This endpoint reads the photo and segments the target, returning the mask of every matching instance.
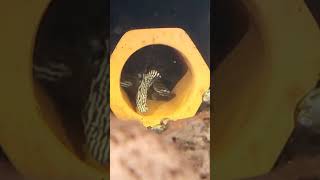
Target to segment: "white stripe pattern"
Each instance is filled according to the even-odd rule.
[[[144,113],[148,111],[147,102],[148,91],[149,89],[157,78],[161,78],[161,76],[159,72],[155,70],[150,70],[147,74],[143,74],[143,77],[141,83],[138,88],[136,99],[136,106],[139,112]]]
[[[34,77],[39,80],[43,80],[51,82],[55,82],[63,78],[68,77],[72,75],[72,71],[66,66],[62,63],[52,61],[42,65],[34,64],[33,67]]]
[[[94,77],[91,84],[90,88],[90,92],[84,109],[82,118],[84,125],[84,131],[86,138],[86,142],[88,150],[91,156],[97,161],[101,164],[107,163],[109,159],[109,117],[110,113],[109,100],[109,65],[107,59],[105,59],[100,63],[99,69],[97,73]]]

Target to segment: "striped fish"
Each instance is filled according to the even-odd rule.
[[[92,81],[88,98],[86,102],[87,102],[83,111],[83,117],[84,129],[88,151],[92,157],[102,165],[107,163],[109,159],[109,121],[110,112],[109,99],[109,66],[107,58],[100,62],[102,63],[98,67],[99,69],[94,76],[94,78]]]
[[[109,159],[109,117],[110,113],[109,100],[109,68],[108,59],[106,55],[103,60],[94,61],[97,71],[94,72],[93,77],[90,84],[90,89],[89,94],[86,100],[81,112],[81,116],[84,127],[84,131],[87,150],[91,157],[95,160],[102,165],[108,163]],[[54,61],[48,61],[41,64],[33,63],[33,70],[34,78],[42,83],[46,83],[48,82],[52,84],[57,83],[73,75],[71,69],[64,64]],[[107,50],[108,48],[108,41],[107,44]]]
[[[137,94],[136,97],[136,107],[139,112],[144,113],[148,111],[147,102],[148,95],[148,91],[155,81],[156,80],[160,78],[161,78],[161,76],[159,72],[155,70],[151,70],[147,73],[142,75],[142,80],[138,88]]]

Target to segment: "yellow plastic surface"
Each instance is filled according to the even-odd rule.
[[[178,28],[156,28],[154,29],[144,29],[132,30],[125,33],[118,43],[111,56],[110,65],[110,106],[113,112],[119,119],[132,120],[139,120],[146,126],[151,126],[158,125],[162,119],[167,118],[174,120],[186,118],[194,116],[202,101],[202,94],[209,88],[210,82],[210,72],[208,67],[198,50],[186,32]],[[149,45],[157,45],[157,44],[171,47],[178,51],[184,58],[185,63],[188,67],[188,71],[176,85],[173,91],[176,95],[176,97],[168,102],[150,101],[147,102],[150,110],[147,114],[141,114],[137,113],[130,103],[127,96],[121,88],[120,85],[120,79],[122,70],[126,62],[133,53],[140,49]]]
[[[213,150],[213,168],[212,173],[215,180],[232,180],[259,175],[268,172],[273,166],[293,129],[294,121],[294,111],[297,103],[315,84],[318,79],[320,70],[320,29],[308,9],[303,0],[243,0],[250,15],[251,24],[249,30],[235,49],[228,56],[214,74],[214,103]]]
[[[48,0],[19,1],[14,0],[8,1],[0,1],[0,20],[1,24],[0,43],[0,80],[1,84],[0,93],[0,144],[16,168],[20,172],[28,178],[39,179],[100,179],[107,177],[107,173],[103,173],[80,160],[74,153],[73,149],[65,135],[59,116],[46,96],[33,84],[32,77],[32,54],[35,38],[40,20],[49,2]],[[37,99],[42,105],[38,106]]]

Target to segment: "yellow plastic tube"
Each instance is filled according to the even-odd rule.
[[[129,31],[122,36],[111,56],[110,63],[110,106],[113,112],[119,119],[134,120],[138,120],[146,126],[151,126],[158,125],[162,119],[167,118],[174,120],[186,118],[194,116],[202,101],[202,96],[209,87],[210,85],[210,71],[207,65],[201,55],[192,41],[185,31],[179,28],[155,28],[153,29],[139,29]],[[188,68],[187,72],[177,84],[173,91],[176,95],[176,97],[168,102],[152,101],[147,101],[151,111],[144,115],[137,113],[130,103],[127,96],[121,88],[120,85],[120,79],[122,70],[126,62],[132,54],[140,49],[150,45],[163,45],[168,46],[174,49],[182,55],[184,61]]]
[[[82,161],[75,155],[75,151],[66,137],[64,130],[60,123],[59,115],[54,109],[48,98],[32,81],[32,57],[35,38],[40,20],[49,2],[48,0],[19,1],[14,0],[8,1],[0,1],[0,20],[1,24],[0,43],[0,80],[1,84],[0,93],[0,144],[17,170],[28,178],[33,179],[98,179],[107,179],[107,173],[99,170]]]
[[[242,0],[249,14],[250,24],[249,30],[238,45],[228,56],[214,74],[215,79],[214,104],[213,148],[213,175],[215,180],[228,180],[239,179],[266,173],[272,168],[293,129],[295,107],[298,102],[315,84],[319,77],[320,59],[320,32],[317,24],[303,0]]]

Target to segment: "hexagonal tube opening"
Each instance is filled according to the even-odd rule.
[[[192,40],[184,30],[180,28],[149,28],[147,29],[139,29],[131,30],[125,33],[117,44],[111,55],[110,64],[110,106],[112,111],[118,119],[137,120],[142,122],[144,126],[153,126],[157,125],[165,118],[176,120],[182,119],[194,116],[201,104],[203,95],[210,85],[210,72],[209,68]],[[133,54],[146,47],[158,45],[167,46],[167,49],[175,50],[178,56],[186,66],[186,71],[182,78],[176,83],[172,91],[176,96],[169,101],[164,102],[160,101],[149,100],[147,104],[153,110],[148,114],[137,113],[124,90],[120,87],[122,71],[126,63]]]
[[[120,87],[123,82],[125,85],[122,85],[122,94],[124,98],[129,100],[127,102],[132,109],[138,113],[142,114],[145,116],[149,116],[155,113],[158,107],[164,104],[175,100],[177,92],[173,91],[176,85],[186,73],[188,71],[188,67],[185,62],[182,55],[178,51],[171,47],[163,45],[150,45],[140,49],[130,56],[126,62],[122,70],[121,75],[121,80]],[[155,70],[159,72],[161,76],[159,80],[148,89],[147,102],[148,112],[142,113],[137,110],[136,97],[138,90],[138,88],[141,83],[142,78],[142,74],[147,74],[151,70]],[[170,93],[164,95],[160,93],[166,91],[169,89]],[[166,113],[170,114],[172,109],[168,109]],[[125,86],[130,84],[130,88]]]
[[[33,82],[35,89],[35,97],[39,106],[39,110],[43,120],[45,121],[52,132],[70,152],[77,156],[78,159],[88,163],[87,153],[84,148],[85,141],[83,124],[81,114],[82,109],[84,106],[86,96],[90,87],[90,63],[93,64],[92,58],[96,58],[102,49],[96,47],[92,48],[91,40],[98,37],[104,37],[100,40],[104,42],[106,37],[101,34],[106,34],[105,23],[105,9],[97,7],[99,3],[105,2],[103,0],[96,3],[90,4],[91,11],[83,12],[83,8],[89,8],[82,3],[74,9],[74,2],[54,1],[50,3],[42,18],[36,35],[33,56]],[[85,23],[92,23],[91,26]],[[91,17],[91,21],[86,21]],[[69,11],[73,8],[72,12]]]

